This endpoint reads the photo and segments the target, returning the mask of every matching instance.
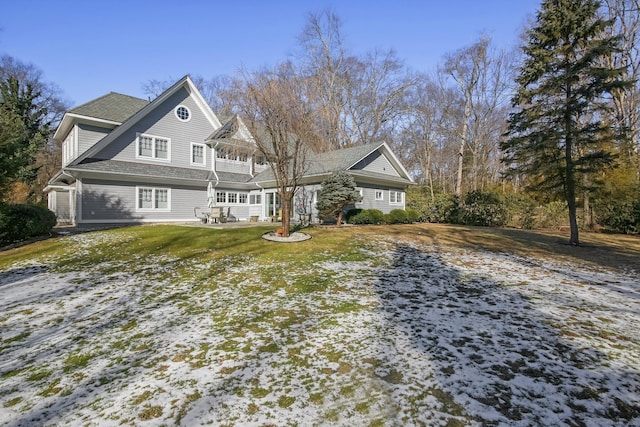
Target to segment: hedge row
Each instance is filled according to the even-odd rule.
[[[48,234],[55,225],[57,221],[54,213],[43,207],[32,205],[24,205],[0,204],[0,245],[5,245],[24,240],[28,238]]]
[[[415,191],[407,199],[407,206],[418,210],[420,220],[425,222],[488,226],[508,226],[526,229],[543,228],[557,228],[568,225],[568,216],[566,203],[562,201],[555,201],[540,205],[526,194],[504,194],[500,192],[482,191],[474,191],[467,193],[461,203],[455,194],[436,194],[432,197]],[[614,232],[631,233],[640,233],[640,200],[637,195],[626,196],[597,201],[593,205],[593,212],[596,223]],[[582,211],[578,209],[578,224],[582,226]]]
[[[395,209],[386,214],[379,210],[375,209],[351,209],[346,214],[346,222],[350,224],[389,224],[412,223],[420,221],[420,215],[417,211],[409,209],[410,210]]]

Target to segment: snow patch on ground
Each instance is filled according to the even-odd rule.
[[[249,259],[239,260],[224,273],[206,281],[178,275],[177,270],[219,271],[212,261],[153,259],[148,272],[107,263],[78,271],[55,270],[53,260],[41,259],[0,272],[0,424],[9,426],[99,424],[192,425],[448,425],[555,426],[640,425],[640,287],[638,275],[571,263],[541,261],[505,254],[382,241],[364,251],[367,261],[325,261],[309,267],[309,271],[288,273],[285,265],[258,266]],[[97,232],[66,237],[70,255],[91,253],[96,244],[117,243],[132,236]]]

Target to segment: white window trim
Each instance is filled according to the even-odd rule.
[[[389,193],[394,192],[395,194],[395,202],[392,202],[391,199],[391,193],[389,196],[389,204],[392,205],[402,205],[403,203],[403,192],[394,190],[389,190]]]
[[[190,147],[190,164],[196,166],[206,166],[206,145],[201,143],[197,143],[191,142]],[[195,146],[199,146],[203,148],[203,154],[202,159],[203,157],[203,162],[201,163],[197,163],[193,161],[193,150]]]
[[[360,196],[360,201],[355,203],[357,205],[359,205],[363,204],[364,200],[364,192],[362,188],[356,187],[356,190],[359,192]]]
[[[62,147],[62,154],[63,156],[62,163],[64,167],[77,157],[78,153],[78,126],[74,125],[67,136],[63,142]]]
[[[135,196],[135,200],[136,212],[167,212],[171,211],[171,188],[160,187],[136,186]],[[141,208],[139,205],[139,193],[141,189],[152,190],[152,201],[156,202],[155,201],[156,195],[156,190],[167,190],[167,208]]]
[[[236,191],[218,191],[216,194],[216,201],[217,203],[221,203],[225,205],[238,206],[245,206],[250,204],[249,201],[249,193],[247,193]],[[225,201],[224,202],[218,201],[217,197],[217,193],[224,193],[225,197]],[[242,194],[246,195],[246,201],[243,203],[239,202],[241,193]],[[229,195],[232,194],[236,194],[236,202],[232,202],[231,203]]]
[[[384,192],[385,191],[376,189],[375,192],[375,196],[374,196],[376,201],[383,201],[384,199]],[[380,197],[377,196],[379,195]]]
[[[174,109],[174,113],[177,119],[182,122],[187,122],[191,120],[192,115],[190,110],[187,106],[183,105],[179,105]],[[178,109],[181,108],[185,108],[188,114],[188,118],[186,119],[182,119],[178,114]]]
[[[248,197],[248,204],[252,205],[253,206],[258,206],[262,205],[262,194],[260,193],[257,193],[253,194],[249,194]],[[251,199],[253,196],[254,202],[255,203],[251,203]],[[258,197],[261,200],[258,202],[256,201]]]
[[[135,156],[138,159],[148,160],[161,162],[165,162],[167,163],[171,161],[171,138],[148,134],[142,133],[136,133]],[[147,137],[153,139],[153,144],[152,148],[153,154],[152,156],[143,156],[139,154],[139,147],[140,137]],[[156,148],[156,139],[162,139],[167,141],[167,159],[159,158],[157,157]]]
[[[216,191],[215,195],[216,203],[218,203],[227,204],[227,192],[225,191]],[[220,195],[224,195],[224,200],[219,200],[218,196]]]

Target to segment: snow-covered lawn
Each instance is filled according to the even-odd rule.
[[[444,246],[436,248],[408,240],[363,242],[359,256],[334,256],[325,253],[303,269],[277,262],[262,265],[251,258],[166,257],[90,264],[95,248],[130,239],[132,246],[138,238],[127,230],[114,233],[100,232],[64,237],[68,256],[88,259],[85,268],[65,267],[65,260],[37,257],[0,272],[0,424],[10,426],[45,425],[301,425],[396,426],[426,425],[583,426],[640,426],[640,280],[637,272],[610,270],[589,265]]]

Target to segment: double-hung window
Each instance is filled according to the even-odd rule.
[[[383,191],[381,190],[375,190],[375,200],[380,201],[382,201],[384,199],[383,196]]]
[[[403,193],[399,191],[391,191],[390,189],[389,194],[389,203],[392,204],[402,204],[403,197],[402,199],[402,197]]]
[[[167,161],[170,160],[170,139],[151,135],[143,134],[137,134],[136,143],[136,157],[143,158]]]
[[[147,211],[162,210],[166,211],[170,210],[170,190],[167,188],[141,187],[137,187],[137,210],[142,211]]]
[[[195,143],[191,143],[191,165],[205,166],[206,162],[205,157],[205,148],[204,144]]]
[[[258,204],[258,205],[262,203],[261,200],[261,194],[252,194],[249,199],[250,203],[251,204],[253,205]]]
[[[225,203],[227,202],[227,198],[226,197],[227,193],[222,191],[218,191],[217,193],[216,191],[216,202],[219,203]]]

